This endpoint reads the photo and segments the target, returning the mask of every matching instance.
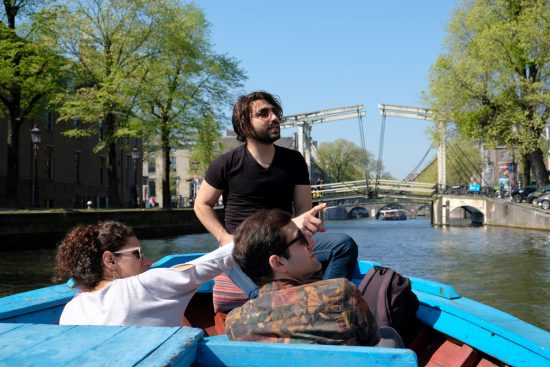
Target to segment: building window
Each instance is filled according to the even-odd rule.
[[[81,152],[75,151],[74,156],[75,179],[75,183],[81,183]]]
[[[102,157],[99,157],[100,162],[99,181],[100,185],[104,185],[105,184],[105,180],[106,162],[106,158],[101,156]]]
[[[54,148],[51,146],[45,146],[46,164],[44,169],[46,174],[47,180],[52,181],[54,180]]]
[[[53,131],[54,129],[55,122],[54,113],[51,111],[47,111],[46,114],[45,118],[46,120],[46,125],[45,129],[48,131]]]
[[[155,165],[156,163],[154,158],[150,158],[147,162],[148,170],[148,176],[154,176],[155,174]]]

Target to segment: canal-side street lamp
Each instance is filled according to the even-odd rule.
[[[33,208],[37,206],[36,183],[37,179],[37,160],[39,147],[41,143],[42,135],[42,131],[35,125],[30,131],[31,138],[33,150],[32,171],[32,186],[31,201],[31,205]]]
[[[138,185],[137,167],[139,158],[140,158],[140,153],[137,147],[134,147],[131,154],[132,156],[134,172],[133,186],[131,191],[133,196],[132,198],[134,208],[139,206],[137,189]]]

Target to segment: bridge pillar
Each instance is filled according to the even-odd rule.
[[[450,211],[450,204],[449,200],[442,196],[440,196],[433,201],[432,208],[432,225],[444,226],[448,225],[449,221]]]
[[[439,145],[437,157],[438,157],[438,186],[439,190],[443,190],[446,185],[446,126],[445,122],[440,121],[438,126],[439,130]]]
[[[305,160],[310,174],[310,176],[312,172],[311,167],[311,126],[305,123],[298,126],[297,142],[298,147],[298,151],[301,153]],[[309,178],[313,181],[312,177]]]
[[[445,226],[449,224],[450,214],[450,201],[448,200],[444,200],[444,204],[442,206],[442,225]]]

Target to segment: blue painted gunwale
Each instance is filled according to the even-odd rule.
[[[200,366],[255,366],[286,367],[290,364],[301,367],[310,366],[314,367],[343,365],[357,367],[387,366],[398,367],[414,367],[418,366],[416,354],[412,350],[406,349],[394,349],[370,347],[339,346],[300,344],[288,344],[229,341],[226,336],[206,337],[199,345],[196,364]]]
[[[94,326],[63,326],[47,324],[16,324],[0,323],[0,366],[53,366],[78,365],[79,367],[107,365],[112,366],[163,366],[168,365],[185,367],[190,365],[195,361],[199,343],[205,334],[199,329],[184,327]]]
[[[134,366],[237,366],[241,367],[250,366],[288,367],[289,361],[300,367],[325,365],[332,366],[340,364],[344,361],[356,367],[390,366],[397,367],[417,367],[417,358],[412,350],[365,347],[328,346],[299,344],[272,344],[248,342],[231,342],[225,337],[211,337],[203,338],[203,332],[199,329],[185,327],[89,326],[62,326],[47,324],[16,324],[0,323],[0,366],[55,366],[76,365],[80,367],[105,365],[121,367]]]
[[[545,331],[498,310],[461,296],[451,286],[419,278],[411,277],[413,289],[419,298],[421,304],[417,315],[423,323],[441,332],[465,343],[512,366],[535,366],[550,365],[550,334]],[[43,315],[45,307],[48,311],[49,320],[59,318],[63,305],[74,295],[75,290],[67,284],[0,298],[0,322],[37,322]],[[154,267],[167,267],[183,263],[197,257],[202,254],[170,255],[156,262]],[[355,272],[354,281],[357,285],[363,276],[377,262],[359,261]],[[214,282],[208,282],[199,289],[200,292],[211,292]],[[259,343],[258,348],[264,348],[268,345]],[[208,345],[217,345],[208,341]],[[228,342],[231,346],[236,342]]]

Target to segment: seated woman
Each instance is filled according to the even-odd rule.
[[[178,326],[182,324],[184,312],[192,297],[201,284],[232,268],[235,264],[232,254],[233,243],[226,245],[188,263],[171,268],[146,269],[152,264],[143,254],[139,241],[130,227],[116,221],[107,221],[92,225],[80,225],[70,231],[58,247],[56,262],[57,280],[67,276],[73,278],[77,287],[82,291],[65,306],[60,319],[61,325],[131,325],[154,326]]]

